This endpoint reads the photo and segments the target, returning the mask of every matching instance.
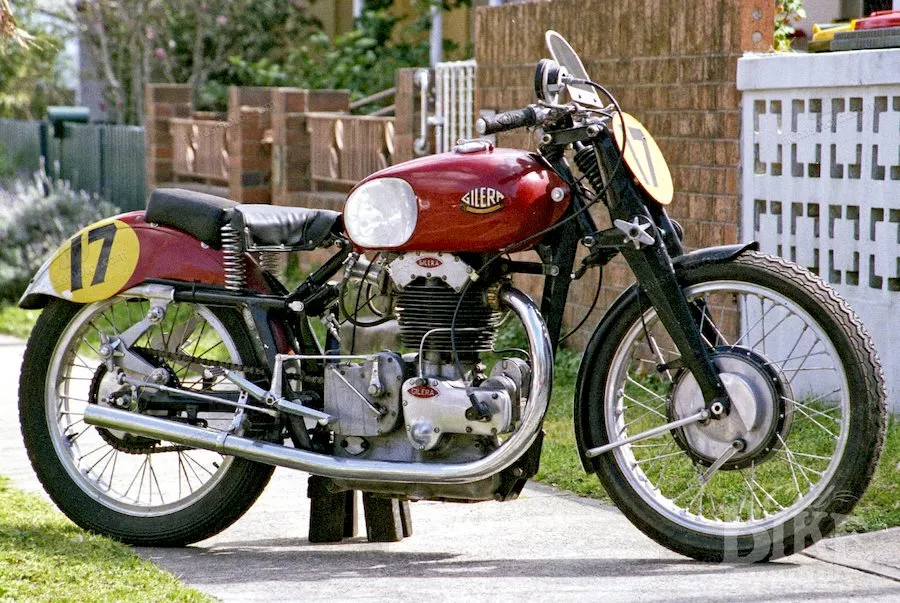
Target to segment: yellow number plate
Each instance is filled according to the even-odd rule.
[[[672,179],[669,169],[660,149],[651,135],[638,120],[628,113],[622,113],[627,131],[627,145],[624,156],[625,162],[634,176],[649,195],[658,202],[665,205],[671,203],[674,191]],[[615,140],[621,150],[623,138],[623,130],[621,121],[617,115],[613,120]]]
[[[134,230],[126,223],[114,218],[94,223],[71,238],[59,249],[51,262],[49,272],[53,288],[63,298],[80,303],[86,303],[106,299],[119,292],[134,273],[140,254],[140,245]]]

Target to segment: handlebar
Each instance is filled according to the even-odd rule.
[[[544,112],[543,108],[535,105],[530,105],[524,108],[501,113],[491,116],[482,117],[478,119],[475,125],[476,130],[479,135],[488,135],[511,130],[523,127],[529,127],[534,126],[541,122],[543,117],[540,113]]]

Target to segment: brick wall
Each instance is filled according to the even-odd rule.
[[[228,108],[229,198],[242,203],[271,203],[272,195],[270,180],[272,164],[271,141],[265,139],[266,132],[272,127],[273,88],[257,87],[230,87],[229,91]]]
[[[636,116],[654,135],[671,167],[676,193],[669,213],[685,227],[687,247],[694,248],[739,241],[739,94],[735,85],[737,60],[744,51],[766,51],[771,47],[774,4],[766,0],[560,0],[477,9],[476,15],[476,58],[478,65],[475,108],[504,111],[534,102],[532,86],[535,62],[547,56],[543,33],[550,28],[562,33],[580,55],[591,78],[606,86],[616,97],[623,109]],[[633,279],[623,261],[617,260],[605,269],[599,308],[606,308]],[[593,296],[596,279],[589,274],[572,288],[565,324],[573,325],[585,314]],[[524,132],[500,134],[497,145],[534,149],[533,134]],[[600,316],[598,311],[571,340],[576,347],[583,346]],[[601,228],[610,224],[602,207],[594,215]],[[525,284],[535,292],[536,278]]]
[[[170,119],[178,117],[190,117],[192,108],[192,93],[190,85],[167,84],[150,84],[145,87],[145,149],[147,190],[151,191],[160,183],[174,180],[173,165],[173,142],[170,130]]]
[[[349,92],[341,90],[319,90],[315,91],[292,88],[275,88],[273,92],[272,133],[272,195],[274,204],[313,207],[314,205],[303,205],[300,200],[305,198],[305,192],[313,189],[310,170],[310,160],[312,144],[307,126],[307,112],[349,112]]]

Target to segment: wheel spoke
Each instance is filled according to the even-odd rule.
[[[198,356],[200,358],[204,358],[206,357],[208,353],[222,345],[224,343],[221,341],[219,341],[213,345]]]
[[[205,468],[198,464],[185,453],[179,450],[179,455],[181,459],[188,461],[185,465],[185,469],[189,469],[191,473],[195,478],[198,482],[202,483],[204,480],[197,472],[194,465],[197,465],[206,472]],[[191,487],[189,478],[188,480],[188,486]]]
[[[65,436],[69,442],[70,445],[75,443],[78,439],[81,436],[85,433],[90,430],[89,426],[78,433],[73,435],[69,435]]]
[[[789,468],[791,475],[792,482],[794,485],[798,495],[802,497],[802,491],[800,487],[796,472],[792,463],[788,460],[787,465]],[[785,454],[786,456],[790,455],[790,451],[785,448]],[[779,437],[780,440],[780,434]]]
[[[160,500],[162,504],[165,504],[165,500],[156,473],[153,468],[152,463],[152,454],[147,454],[147,460],[150,476],[152,477],[153,483],[155,483]],[[150,500],[152,503],[152,490],[151,488]]]
[[[644,419],[652,412],[659,414],[654,411],[646,411],[635,418],[631,420],[623,425],[618,433],[618,436],[622,436],[626,431],[628,427]]]
[[[809,404],[785,397],[784,399],[795,406],[801,407],[810,413],[838,423],[839,419],[828,414],[830,412],[839,411],[840,407],[834,406],[825,411],[818,410],[810,405],[815,402],[811,400]],[[839,388],[832,391],[828,394],[824,394],[815,399],[817,400],[822,400],[827,396],[832,395],[841,391]]]
[[[807,482],[810,488],[814,488],[815,484],[809,477],[808,473],[812,473],[820,477],[821,477],[822,473],[816,471],[799,463],[794,458],[795,454],[787,448],[784,449],[787,462],[792,467],[796,467]]]
[[[205,472],[210,476],[214,475],[214,473],[205,467],[185,451],[183,454],[184,458],[188,460],[190,465],[194,467],[198,468]]]
[[[789,356],[783,359],[775,361],[776,360],[769,361],[766,365],[775,366],[781,368],[788,362],[800,360],[802,357]],[[826,352],[822,351],[807,356],[809,357],[828,356],[830,355]]]
[[[101,450],[109,446],[105,442],[78,457],[79,462]]]
[[[97,349],[93,347],[93,345],[88,341],[86,337],[82,337],[82,342],[89,348],[99,357],[101,356],[101,355]],[[97,332],[100,333],[99,329]]]
[[[679,456],[684,454],[683,451],[678,451],[661,454],[652,457],[642,458],[637,460],[636,463],[639,464],[646,463],[674,456]]]
[[[110,447],[108,451],[99,459],[87,468],[87,472],[90,473],[98,464],[112,455],[116,452],[115,449]],[[107,460],[107,464],[110,462]]]
[[[146,460],[145,460],[135,472],[128,486],[123,494],[124,497],[128,497],[131,490],[138,478],[142,473]],[[138,497],[139,499],[140,486],[138,488]],[[141,479],[141,484],[143,483],[143,479]]]
[[[746,336],[747,337],[753,330],[753,329],[763,321],[767,313],[773,309],[775,309],[773,305],[768,311],[764,312],[760,318],[754,323],[745,330],[744,334],[739,337],[730,347],[735,347],[739,346]],[[746,297],[744,297],[744,312],[745,316],[749,315],[746,305]]]
[[[814,351],[820,342],[821,341],[817,338],[812,344],[806,354],[801,357],[800,365],[795,368],[782,368],[786,374],[790,374],[790,379],[803,369],[806,363],[813,354]]]
[[[97,482],[102,489],[103,477],[111,464],[111,470],[110,477],[105,490],[109,491],[114,478],[116,462],[119,452],[114,449],[111,449],[112,454],[101,469],[99,474],[97,477]]]
[[[643,403],[637,399],[627,395],[623,395],[623,398],[628,401],[633,403],[634,405],[639,406],[656,415],[666,420],[666,415],[651,407]]]
[[[810,421],[820,428],[821,430],[830,435],[834,440],[838,439],[838,435],[834,433],[819,422],[815,418],[812,414],[806,411],[802,404],[797,404],[794,409],[804,416],[800,420],[806,419]]]
[[[780,320],[768,331],[765,330],[764,314],[762,318],[761,326],[762,334],[760,338],[755,342],[747,347],[751,349],[757,349],[757,346],[761,346],[761,351],[765,356],[766,350],[765,341],[770,333],[775,331],[779,327],[792,316],[788,313]]]

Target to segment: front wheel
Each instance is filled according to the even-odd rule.
[[[680,275],[681,284],[733,404],[730,414],[722,419],[697,423],[615,449],[590,461],[609,495],[632,522],[653,539],[676,552],[701,560],[761,561],[791,554],[828,535],[861,497],[874,472],[884,437],[886,405],[883,376],[871,339],[843,300],[814,274],[780,259],[749,251],[732,262],[695,267]],[[596,332],[587,349],[579,387],[576,420],[583,449],[610,444],[703,410],[704,400],[694,377],[680,366],[678,352],[646,298],[636,294]]]

